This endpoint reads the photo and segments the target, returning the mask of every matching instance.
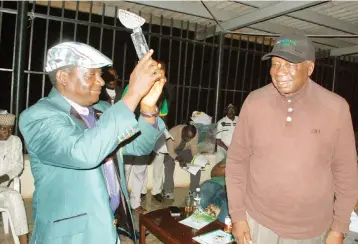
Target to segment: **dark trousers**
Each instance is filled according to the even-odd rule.
[[[166,155],[164,160],[164,164],[165,168],[164,169],[165,177],[163,187],[164,193],[173,193],[174,191],[174,180],[173,176],[174,176],[175,163],[173,159],[168,155]],[[189,173],[190,175],[190,191],[195,192],[197,187],[198,188],[200,183],[201,171],[200,171],[195,175],[193,175]],[[180,151],[176,152],[177,154],[183,158],[184,158],[185,162],[190,163],[193,157],[190,150],[183,150],[185,151]]]

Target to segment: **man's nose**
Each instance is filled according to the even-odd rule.
[[[275,69],[274,68],[274,73],[277,75],[284,73],[285,70],[284,66],[280,65],[280,66]]]

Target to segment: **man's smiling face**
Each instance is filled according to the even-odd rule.
[[[307,82],[309,77],[312,73],[314,68],[314,63],[311,61],[306,61],[299,63],[291,63],[284,59],[277,57],[272,57],[271,64],[270,74],[272,79],[273,84],[280,93],[287,96],[292,95],[298,92]]]

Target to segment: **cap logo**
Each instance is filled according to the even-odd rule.
[[[276,46],[281,46],[290,47],[288,46],[292,45],[296,46],[297,44],[298,43],[294,40],[288,39],[280,39],[282,40],[278,40],[276,44]]]

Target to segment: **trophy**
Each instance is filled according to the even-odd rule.
[[[142,32],[141,26],[145,23],[145,19],[131,12],[122,9],[118,9],[118,18],[123,25],[127,28],[133,30],[133,32],[131,35],[132,40],[138,57],[140,60],[149,50],[146,40]]]

